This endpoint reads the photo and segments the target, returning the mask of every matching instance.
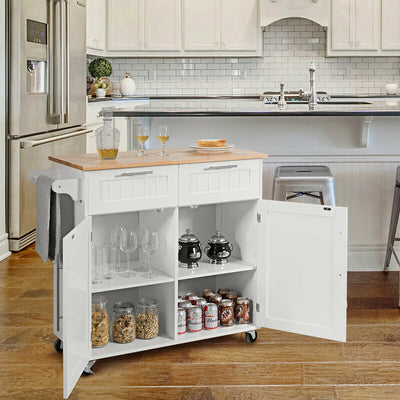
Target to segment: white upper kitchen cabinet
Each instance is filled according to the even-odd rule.
[[[380,26],[380,0],[331,0],[331,20],[330,35],[328,35],[328,46],[327,50],[329,55],[373,55],[378,52],[380,44],[379,26]]]
[[[183,0],[183,26],[184,50],[186,51],[235,52],[244,52],[255,53],[260,50],[261,36],[261,30],[259,24],[259,7],[258,0]]]
[[[200,1],[196,0],[183,0],[184,50],[220,50],[220,17],[221,7],[220,0],[204,0]]]
[[[138,55],[134,52],[155,51],[179,51],[181,48],[181,0],[108,0],[107,50],[113,55],[113,52],[129,52],[129,55]]]
[[[107,0],[107,51],[132,51],[143,50],[144,41],[143,16],[143,0]]]
[[[252,50],[256,51],[258,47],[258,34],[259,30],[258,23],[258,4],[257,0],[221,0],[221,50]]]
[[[87,54],[101,55],[105,51],[106,25],[106,7],[105,0],[87,0],[86,3],[87,10],[86,14],[87,28],[86,26],[87,42]]]
[[[400,51],[400,23],[399,25],[400,17],[400,0],[382,0],[382,51]]]

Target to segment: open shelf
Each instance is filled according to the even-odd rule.
[[[187,343],[195,341],[208,339],[237,333],[246,332],[257,329],[256,325],[252,324],[235,324],[230,327],[219,327],[213,330],[207,330],[203,329],[202,331],[198,332],[190,333],[192,332],[187,332],[184,334],[178,335],[177,344]]]
[[[178,279],[181,280],[199,278],[203,277],[220,275],[246,271],[256,270],[255,266],[242,260],[238,259],[234,257],[230,257],[228,264],[219,265],[215,265],[210,263],[206,261],[199,261],[199,267],[194,269],[180,268],[178,270]]]
[[[101,283],[96,284],[92,284],[92,293],[95,293],[109,291],[137,287],[153,285],[171,282],[173,282],[174,278],[168,275],[153,267],[152,271],[156,273],[158,276],[150,279],[142,277],[143,272],[139,272],[133,271],[137,275],[131,278],[117,277],[110,279],[103,279]],[[134,261],[133,264],[139,267],[139,261]]]
[[[101,348],[92,348],[92,352],[91,359],[94,360],[121,355],[158,348],[171,345],[176,344],[176,341],[170,338],[165,335],[161,334],[153,339],[143,340],[145,339],[136,339],[132,342],[123,344],[117,343],[110,341],[108,344]]]

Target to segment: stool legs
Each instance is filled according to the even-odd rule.
[[[390,260],[393,252],[393,248],[395,240],[396,231],[400,212],[400,184],[396,178],[396,183],[393,200],[392,211],[390,223],[388,239],[384,267],[384,272],[387,273],[389,268]]]

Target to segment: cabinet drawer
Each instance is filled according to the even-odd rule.
[[[231,161],[212,163],[206,163],[179,165],[179,205],[183,206],[201,204],[207,204],[219,202],[228,202],[260,198],[261,192],[261,160],[248,160],[244,161]]]
[[[159,167],[124,169],[94,172],[89,174],[88,193],[89,202],[88,209],[89,215],[132,211],[176,206],[178,201],[178,166],[164,166]]]

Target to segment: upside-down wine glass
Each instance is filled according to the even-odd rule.
[[[152,269],[151,264],[151,257],[154,252],[156,252],[159,246],[159,236],[157,232],[148,230],[147,229],[142,236],[142,247],[144,252],[149,255],[149,263],[147,267],[147,270],[142,276],[149,279],[154,278],[158,276]]]
[[[124,228],[123,227],[121,231],[120,244],[120,249],[126,254],[127,258],[128,268],[128,272],[121,275],[125,278],[131,278],[137,276],[133,271],[133,266],[131,262],[131,255],[137,248],[137,236],[135,231]]]

